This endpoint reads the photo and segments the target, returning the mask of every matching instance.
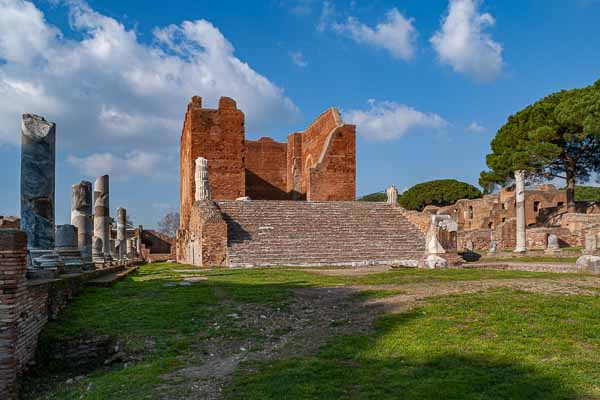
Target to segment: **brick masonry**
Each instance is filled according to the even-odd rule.
[[[0,400],[11,400],[16,398],[16,382],[18,375],[27,369],[35,355],[38,337],[48,320],[56,318],[72,297],[82,290],[86,281],[124,268],[123,266],[116,266],[104,269],[64,276],[57,279],[45,280],[27,280],[26,275],[26,234],[16,229],[0,229]]]
[[[426,213],[448,214],[459,223],[458,245],[460,251],[472,246],[474,250],[487,251],[491,240],[496,240],[498,249],[514,250],[516,239],[516,207],[514,187],[503,188],[500,193],[486,196],[476,200],[462,199],[453,205],[439,208],[430,206],[425,209]],[[553,234],[557,236],[561,247],[583,245],[585,226],[600,220],[598,205],[583,202],[577,204],[578,214],[566,214],[566,193],[550,184],[546,184],[525,190],[525,209],[527,232],[527,249],[542,249],[546,247],[548,235]]]
[[[246,195],[254,200],[280,200],[293,199],[342,201],[355,200],[356,155],[355,150],[355,126],[344,124],[338,111],[334,108],[324,111],[305,131],[289,134],[288,143],[280,143],[266,137],[255,141],[245,140],[244,113],[238,109],[234,100],[224,97],[220,99],[218,109],[202,108],[202,98],[195,96],[189,103],[182,130],[180,154],[180,176],[181,180],[180,197],[180,229],[187,229],[195,199],[195,184],[194,179],[195,161],[200,155],[209,161],[209,180],[213,201],[232,200]]]
[[[222,266],[241,267],[287,265],[315,266],[322,265],[370,265],[383,264],[416,266],[417,261],[423,256],[425,249],[425,236],[419,227],[410,222],[402,208],[380,203],[347,202],[259,201],[221,201],[211,204],[199,204],[193,209],[211,216],[211,224],[204,223],[210,218],[191,216],[192,230],[184,232],[180,231],[180,235],[192,233],[190,237],[178,237],[178,243],[187,247],[178,250],[178,261],[199,266]]]

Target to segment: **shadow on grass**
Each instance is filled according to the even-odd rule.
[[[327,345],[323,346],[317,355],[303,358],[292,358],[269,363],[246,364],[237,373],[232,384],[226,389],[227,399],[419,399],[566,399],[583,398],[564,376],[546,373],[541,364],[526,364],[524,360],[519,360],[519,354],[511,354],[509,348],[504,357],[492,351],[487,354],[469,350],[466,342],[464,352],[447,349],[419,347],[406,351],[402,349],[413,345],[392,334],[406,324],[419,324],[423,314],[417,310],[405,313],[385,316],[377,324],[379,328],[375,334],[363,336],[351,336],[335,338]],[[448,333],[438,332],[438,340]]]
[[[210,338],[242,339],[262,335],[227,316],[232,313],[238,313],[240,304],[254,304],[272,308],[285,307],[290,300],[291,289],[310,287],[310,282],[293,279],[275,283],[252,281],[255,270],[240,276],[237,281],[225,281],[222,277],[243,274],[239,271],[211,273],[210,277],[219,279],[180,284],[185,274],[176,274],[173,268],[157,265],[140,269],[139,273],[112,287],[86,290],[67,307],[58,319],[47,325],[40,342],[46,355],[38,357],[37,364],[25,383],[21,398],[84,399],[125,399],[154,398],[156,387],[161,384],[160,376],[182,366],[183,361],[196,351],[198,342]],[[512,362],[497,357],[497,353],[482,355],[466,355],[456,352],[424,349],[407,353],[387,348],[396,345],[402,347],[410,343],[389,344],[389,337],[394,329],[420,321],[421,313],[410,312],[382,318],[374,335],[335,338],[314,357],[298,358],[245,366],[228,388],[227,396],[237,399],[441,399],[489,399],[576,398],[577,394],[566,379],[552,377],[537,368],[529,367]],[[68,378],[88,372],[84,367],[72,362],[54,363],[48,354],[66,342],[95,335],[106,335],[120,342],[125,351],[138,357],[131,367],[105,366],[100,363],[79,383],[65,389],[63,383]],[[363,312],[375,312],[366,308]]]

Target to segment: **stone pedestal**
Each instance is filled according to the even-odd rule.
[[[80,183],[72,186],[71,220],[71,224],[76,227],[78,232],[77,245],[81,253],[81,257],[87,265],[83,268],[88,270],[92,263],[92,248],[93,226],[93,221],[92,186],[91,182],[85,181],[81,181]]]
[[[496,240],[491,240],[488,252],[488,255],[495,256],[497,253],[497,244]]]
[[[558,237],[553,234],[549,234],[547,240],[547,246],[545,250],[545,253],[551,255],[560,255],[561,251],[559,244]]]
[[[116,246],[116,240],[114,239],[110,239],[110,253],[112,257],[112,259],[116,260],[119,258]]]
[[[74,273],[81,272],[84,268],[84,261],[81,256],[78,246],[78,229],[72,225],[58,225],[56,231],[56,245],[55,250],[62,260],[64,264],[64,272],[69,273]]]
[[[583,254],[590,255],[596,254],[597,250],[597,237],[595,234],[591,233],[586,233],[585,236],[585,247],[583,251]]]
[[[101,267],[103,267],[105,263],[105,259],[103,249],[103,244],[102,239],[97,237],[93,237],[92,252],[92,256],[93,262],[96,266]]]
[[[516,197],[516,246],[514,252],[517,253],[527,253],[526,236],[525,194],[525,171],[515,171]]]
[[[110,222],[109,185],[109,177],[107,174],[96,179],[94,187],[94,236],[102,241],[102,253],[104,258],[109,262],[111,258],[110,253],[110,246],[109,242],[110,236],[109,226]]]
[[[600,274],[600,257],[592,255],[584,255],[579,257],[576,263],[576,266],[579,272],[587,273]]]
[[[21,229],[27,234],[29,255],[28,260],[29,265],[36,268],[56,268],[53,251],[55,242],[54,222],[55,218],[55,154],[56,128],[54,124],[37,115],[26,114],[22,115],[21,133],[21,186],[20,190],[21,204]],[[44,257],[36,262],[38,257]]]

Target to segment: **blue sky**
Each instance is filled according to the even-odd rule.
[[[403,189],[428,179],[455,178],[476,184],[493,136],[509,115],[552,91],[588,85],[600,78],[600,38],[597,27],[600,16],[600,0],[533,0],[517,1],[470,0],[340,1],[284,0],[214,2],[210,1],[174,1],[169,3],[154,1],[42,1],[0,0],[0,182],[0,215],[14,215],[19,213],[19,125],[21,112],[38,113],[57,123],[57,223],[68,223],[71,184],[110,172],[112,214],[120,206],[126,207],[136,222],[151,228],[165,211],[178,209],[178,145],[185,106],[193,93],[203,97],[205,106],[212,107],[220,95],[234,97],[246,115],[247,137],[252,139],[267,135],[283,141],[289,132],[305,128],[320,112],[334,105],[340,109],[346,122],[357,123],[357,191],[359,195],[381,190],[392,183]]]

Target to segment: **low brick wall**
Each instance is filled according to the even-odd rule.
[[[118,265],[103,269],[75,274],[63,275],[59,279],[43,280],[27,280],[26,275],[26,245],[27,239],[25,233],[14,229],[0,229],[0,400],[11,400],[16,398],[16,377],[28,368],[35,355],[38,338],[43,328],[49,319],[55,319],[70,299],[83,289],[85,282],[96,277],[123,269],[125,265]]]

